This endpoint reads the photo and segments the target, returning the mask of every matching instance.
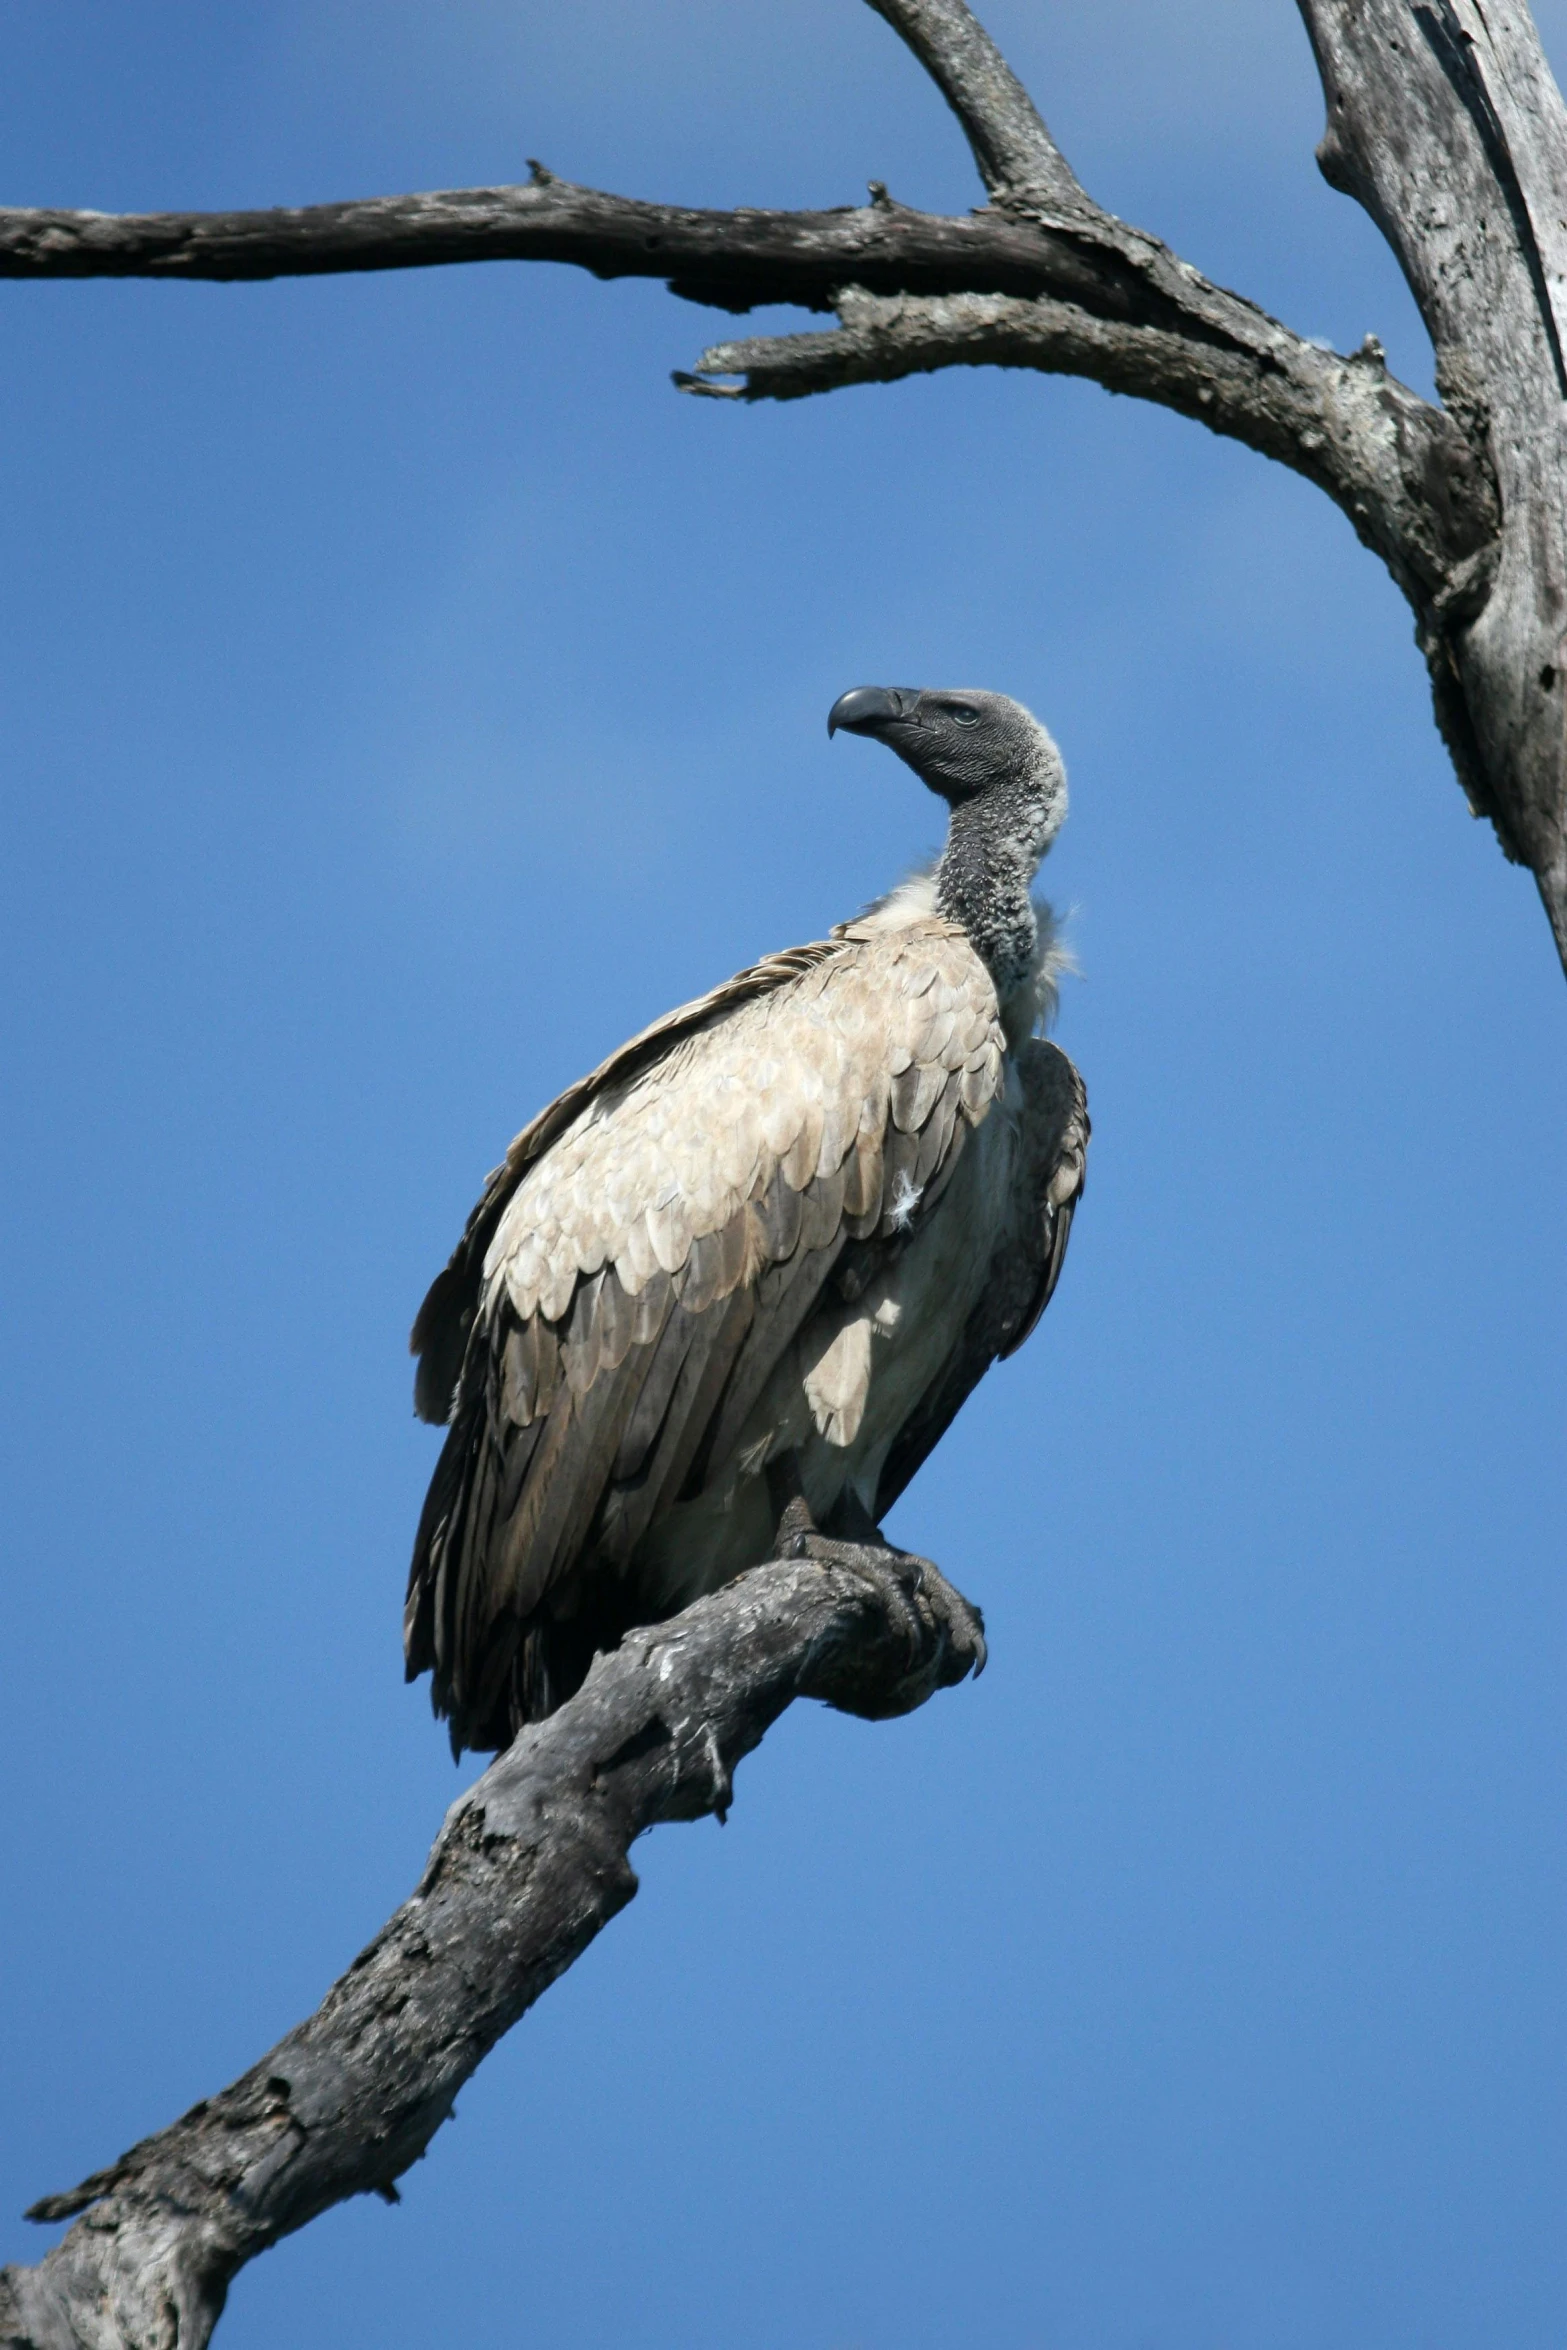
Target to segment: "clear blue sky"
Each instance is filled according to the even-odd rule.
[[[1089,1187],[1057,1304],[1023,1357],[990,1380],[892,1521],[985,1606],[994,1648],[986,1679],[879,1729],[801,1711],[743,1769],[730,1825],[665,1830],[638,1850],[643,1895],[486,2065],[393,2211],[367,2201],[330,2216],[240,2277],[221,2338],[229,2347],[543,2343],[580,2350],[1558,2350],[1565,2320],[1563,1465],[1567,998],[1531,886],[1468,816],[1437,743],[1404,605],[1318,492],[1186,423],[1078,385],[974,373],[751,412],[676,398],[666,376],[729,326],[664,294],[540,267],[248,287],[0,286],[4,1485],[0,2257],[35,2257],[51,2238],[15,2217],[240,2070],[306,2010],[407,1889],[460,1778],[397,1649],[405,1558],[437,1439],[411,1420],[405,1331],[485,1172],[525,1116],[630,1030],[765,949],[821,933],[933,845],[935,806],[892,760],[824,734],[830,700],[860,681],[994,684],[1039,708],[1067,753],[1075,808],[1049,874],[1081,956],[1058,1032],[1087,1075],[1096,1128]],[[20,5],[7,14],[0,198],[110,208],[257,204],[521,178],[528,154],[579,180],[696,202],[854,202],[872,174],[906,200],[961,209],[977,195],[960,136],[887,30],[855,0],[628,0]],[[1314,173],[1321,100],[1288,0],[1000,0],[991,19],[1093,191],[1307,331],[1349,348],[1373,328],[1411,381],[1430,370],[1417,318],[1372,227]]]

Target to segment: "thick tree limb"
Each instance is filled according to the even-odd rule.
[[[119,276],[225,281],[505,260],[564,261],[603,277],[661,278],[689,300],[739,311],[770,302],[827,310],[837,289],[850,280],[884,290],[1056,292],[1131,305],[1151,299],[1133,272],[1114,283],[1097,259],[1080,255],[1073,239],[1001,212],[943,217],[884,203],[829,211],[704,210],[647,203],[573,185],[535,165],[530,186],[437,192],[289,209],[226,213],[120,215],[0,209],[0,277],[31,279]]]
[[[951,365],[998,364],[1080,374],[1192,416],[1301,472],[1333,496],[1409,597],[1432,680],[1437,717],[1472,806],[1492,819],[1505,852],[1533,867],[1567,968],[1567,132],[1567,115],[1520,0],[1300,0],[1329,100],[1323,171],[1366,204],[1395,247],[1433,338],[1443,407],[1436,410],[1387,375],[1374,340],[1352,359],[1322,352],[1094,203],[1078,183],[1028,95],[963,0],[869,0],[932,75],[965,131],[991,203],[961,219],[896,206],[874,182],[871,206],[828,212],[707,211],[647,204],[569,185],[536,167],[531,187],[456,191],[262,213],[126,216],[0,211],[0,275],[250,278],[506,258],[570,262],[602,276],[659,276],[682,296],[733,312],[780,301],[837,313],[839,331],[723,345],[677,382],[724,396],[786,398]]]
[[[395,2200],[395,2178],[421,2156],[478,2062],[637,1891],[626,1853],[636,1837],[658,1822],[726,1813],[736,1766],[793,1700],[807,1696],[875,1720],[911,1710],[984,1663],[980,1619],[928,1563],[877,1548],[812,1540],[812,1556],[767,1564],[598,1661],[579,1695],[549,1720],[524,1732],[450,1811],[416,1891],[328,1993],[319,2010],[238,2081],[67,2194],[44,2198],[29,2215],[43,2221],[85,2215],[36,2268],[0,2270],[0,2345],[29,2350],[203,2350],[239,2267],[346,2196],[375,2191]]]

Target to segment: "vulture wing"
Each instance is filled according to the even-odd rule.
[[[415,1404],[418,1417],[441,1426],[453,1417],[466,1347],[479,1299],[485,1255],[507,1203],[530,1168],[595,1098],[611,1087],[623,1087],[656,1062],[679,1041],[730,1011],[796,976],[833,951],[831,940],[788,950],[744,970],[703,997],[667,1013],[612,1054],[590,1074],[571,1085],[517,1135],[499,1166],[491,1173],[452,1256],[425,1296],[411,1333],[410,1352],[416,1357]]]
[[[1090,1125],[1082,1079],[1068,1056],[1050,1042],[1030,1038],[1014,1052],[1013,1063],[1023,1088],[1022,1145],[1011,1227],[994,1257],[985,1290],[970,1314],[958,1345],[890,1448],[878,1485],[876,1516],[884,1516],[919,1469],[991,1364],[1014,1353],[1031,1333],[1054,1293],[1064,1260],[1074,1210],[1083,1192]]]
[[[543,1114],[513,1145],[416,1324],[424,1405],[447,1404],[452,1424],[418,1533],[404,1622],[408,1676],[433,1666],[435,1707],[451,1716],[454,1748],[495,1745],[570,1693],[597,1649],[681,1599],[637,1586],[637,1547],[659,1515],[726,1466],[771,1375],[832,1277],[850,1293],[917,1231],[1002,1084],[1005,1042],[990,974],[958,927],[928,915],[899,929],[852,924],[826,942],[773,959],[648,1031]]]

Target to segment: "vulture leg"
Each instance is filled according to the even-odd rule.
[[[766,1471],[770,1504],[777,1519],[772,1553],[781,1560],[804,1555],[806,1538],[819,1532],[804,1491],[798,1454],[793,1447],[768,1463]]]

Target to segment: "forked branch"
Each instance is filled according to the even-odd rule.
[[[811,1556],[767,1564],[598,1661],[578,1695],[550,1719],[524,1732],[451,1810],[415,1892],[328,1993],[320,2008],[242,2078],[68,2193],[44,2198],[29,2216],[78,2222],[37,2267],[0,2270],[0,2345],[17,2350],[203,2350],[239,2267],[340,2200],[371,2191],[396,2201],[395,2179],[421,2156],[481,2059],[637,1891],[627,1850],[652,1825],[727,1811],[736,1766],[793,1700],[806,1696],[872,1719],[909,1711],[984,1663],[980,1619],[929,1564],[897,1552],[811,1539]]]
[[[1022,367],[1083,377],[1178,411],[1304,474],[1334,499],[1410,598],[1441,730],[1475,812],[1488,814],[1507,853],[1533,867],[1567,967],[1567,448],[1560,306],[1567,267],[1567,118],[1523,1],[1299,0],[1328,93],[1323,170],[1369,206],[1402,262],[1436,345],[1442,408],[1390,377],[1373,337],[1349,357],[1319,348],[1091,201],[1014,72],[962,0],[869,0],[930,74],[964,129],[990,202],[963,217],[915,212],[872,181],[872,202],[834,212],[706,212],[575,187],[537,165],[527,188],[466,188],[264,213],[0,212],[0,274],[12,277],[276,277],[479,261],[565,261],[602,277],[663,277],[674,293],[725,311],[783,302],[836,314],[836,330],[724,342],[675,379],[682,389],[741,400],[780,400],[947,367]]]
[[[735,312],[774,302],[835,312],[839,331],[725,343],[676,380],[686,389],[751,399],[788,398],[953,365],[995,364],[1078,374],[1175,409],[1303,473],[1333,497],[1408,596],[1431,673],[1437,716],[1472,805],[1491,818],[1506,852],[1533,867],[1567,960],[1567,659],[1567,465],[1563,297],[1567,260],[1567,118],[1522,0],[1298,0],[1329,98],[1323,170],[1367,204],[1397,251],[1434,339],[1444,406],[1434,407],[1388,376],[1373,339],[1353,358],[1322,351],[1092,202],[1026,92],[963,0],[868,0],[928,70],[963,126],[990,201],[975,214],[938,217],[896,204],[873,182],[871,205],[829,212],[709,211],[649,204],[571,185],[536,166],[531,186],[402,196],[286,211],[131,216],[15,210],[0,213],[0,275],[241,279],[496,259],[554,260],[612,276],[660,277],[685,298]]]
[[[98,275],[237,280],[506,259],[569,262],[603,277],[659,277],[685,299],[732,311],[781,302],[838,313],[842,332],[726,344],[676,380],[687,389],[787,398],[954,364],[1000,364],[1079,374],[1171,406],[1307,474],[1334,497],[1411,594],[1428,596],[1450,585],[1495,533],[1495,510],[1484,465],[1452,422],[1369,360],[1325,353],[1090,202],[1001,53],[960,0],[870,0],[930,71],[963,125],[993,203],[967,216],[932,215],[892,202],[878,186],[871,205],[825,212],[719,211],[658,205],[576,186],[536,165],[530,186],[427,193],[269,212],[146,215],[0,210],[0,275],[29,278]]]
[[[1374,337],[1348,358],[1302,340],[1241,299],[1197,279],[1180,327],[1106,315],[1083,301],[986,295],[886,298],[852,286],[837,297],[838,331],[729,341],[704,351],[695,371],[675,378],[686,391],[743,399],[787,399],[858,383],[887,382],[956,365],[1012,367],[1091,378],[1108,389],[1163,404],[1303,473],[1331,496],[1413,599],[1435,597],[1483,573],[1497,518],[1489,472],[1450,419],[1391,376]]]

